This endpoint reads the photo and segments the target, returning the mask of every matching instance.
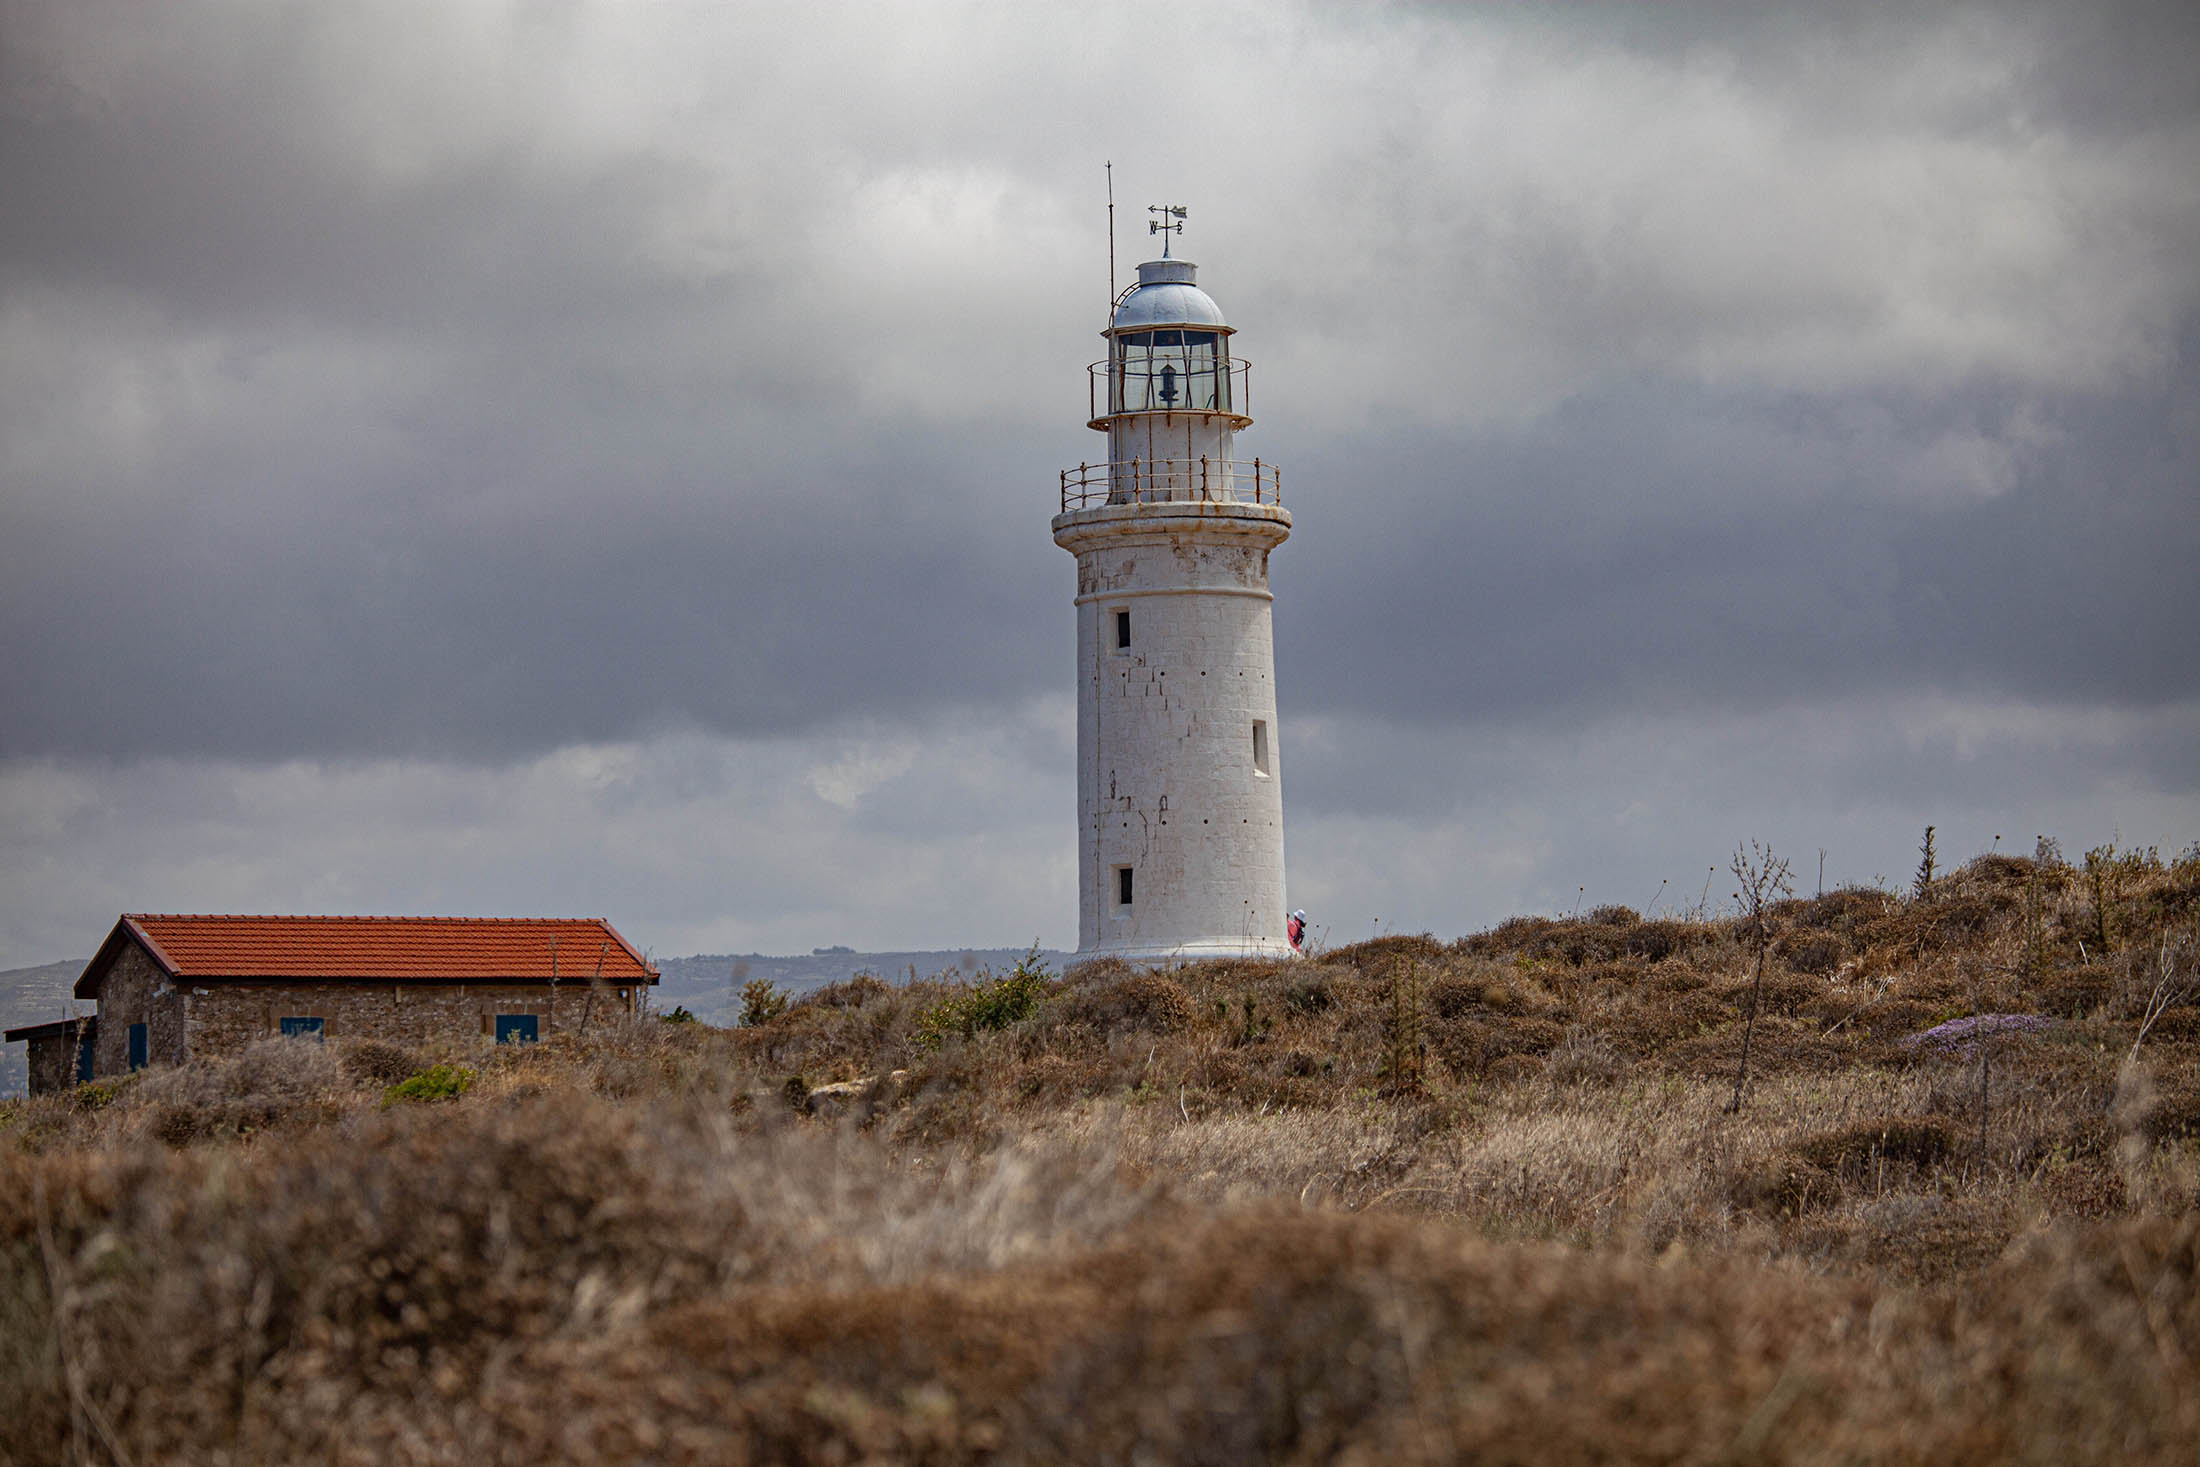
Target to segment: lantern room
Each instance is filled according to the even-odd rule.
[[[1139,279],[1118,301],[1104,335],[1109,341],[1109,358],[1092,366],[1094,411],[1089,425],[1104,432],[1118,415],[1145,413],[1211,415],[1232,421],[1212,425],[1225,431],[1250,425],[1244,413],[1246,364],[1231,357],[1228,343],[1232,332],[1213,299],[1197,286],[1194,263],[1166,258],[1138,265]]]

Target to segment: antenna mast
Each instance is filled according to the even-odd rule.
[[[1107,202],[1109,253],[1109,307],[1112,313],[1116,294],[1116,275],[1114,205],[1112,193],[1112,159],[1105,162],[1107,178]]]

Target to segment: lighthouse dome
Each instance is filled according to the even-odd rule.
[[[1110,332],[1140,331],[1162,326],[1191,326],[1230,331],[1216,302],[1195,284],[1196,266],[1186,260],[1167,259],[1139,264],[1139,282],[1126,292],[1113,313]]]

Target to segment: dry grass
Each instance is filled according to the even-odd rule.
[[[1994,857],[1941,877],[1929,902],[1854,891],[1780,905],[1745,1108],[1727,1116],[1749,951],[1722,922],[1649,921],[1617,908],[1574,921],[1526,919],[1456,943],[1390,937],[1298,964],[1205,964],[1156,975],[1097,965],[1062,979],[1030,1018],[937,1043],[921,1021],[953,984],[843,984],[751,1031],[644,1022],[530,1048],[410,1054],[273,1041],[235,1059],[0,1107],[0,1462],[673,1462],[2186,1460],[2200,1421],[2200,1013],[2171,1007],[2125,1064],[2148,1001],[2150,945],[2200,914],[2200,862],[2123,868],[2111,920],[2096,920],[2087,882]],[[2057,1022],[1964,1051],[1909,1051],[1899,1037],[1971,1012],[2048,1014]],[[1427,1061],[1418,1095],[1393,1095],[1389,979],[1411,964]],[[463,1098],[383,1108],[392,1076],[442,1059],[480,1072]],[[835,1124],[790,1105],[812,1085],[909,1071]]]

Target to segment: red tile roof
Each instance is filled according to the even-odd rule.
[[[173,978],[196,980],[265,978],[442,981],[602,981],[621,984],[655,983],[658,972],[603,919],[348,917],[126,914],[78,983],[78,997],[101,976],[119,939],[134,937]]]

